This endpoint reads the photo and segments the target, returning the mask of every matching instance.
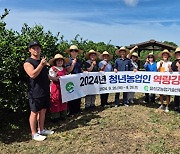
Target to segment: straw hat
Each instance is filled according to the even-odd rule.
[[[179,52],[180,52],[180,47],[177,47],[174,53],[174,55]]]
[[[66,51],[69,55],[70,53],[70,51],[73,50],[77,50],[79,55],[80,54],[83,52],[83,51],[79,49],[78,48],[76,45],[71,45],[69,49],[65,50],[65,53]]]
[[[147,58],[151,56],[153,56],[155,59],[156,57],[153,52],[152,52],[148,54],[147,57]]]
[[[133,52],[131,56],[131,57],[134,56],[138,58],[139,58],[138,54],[139,53]]]
[[[53,57],[55,58],[50,59],[48,63],[51,65],[54,65],[54,61],[57,59],[63,59],[64,60],[64,64],[66,64],[70,62],[70,59],[68,58],[63,57],[61,54],[57,54]]]
[[[163,54],[166,53],[169,55],[170,58],[172,55],[167,49],[165,49],[157,55],[159,56],[157,57],[162,57]]]
[[[103,55],[108,55],[109,59],[107,60],[109,60],[113,59],[113,55],[111,55],[106,51],[105,51],[98,57],[102,60],[103,59]]]
[[[92,54],[96,54],[98,58],[100,55],[100,53],[96,51],[92,50],[90,50],[87,54],[86,52],[85,58],[88,59],[89,59],[91,53]]]
[[[120,51],[125,51],[127,56],[130,52],[129,49],[126,48],[126,47],[122,47],[114,52],[117,54],[115,55],[120,56]]]

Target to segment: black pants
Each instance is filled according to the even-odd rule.
[[[119,105],[120,103],[120,98],[119,100],[120,93],[115,93],[115,105]],[[129,104],[127,97],[127,92],[123,92],[123,104]]]
[[[69,112],[69,114],[75,114],[80,112],[81,98],[80,99],[76,99],[68,102]]]
[[[149,103],[150,99],[149,101],[149,93],[145,93],[145,102]],[[150,96],[151,102],[155,103],[155,94],[150,94]]]
[[[108,104],[108,102],[107,104],[109,94],[107,93],[103,94],[100,94],[101,104],[101,106],[104,106]]]
[[[180,96],[175,96],[174,99],[174,106],[175,110],[179,111],[177,110],[179,110],[180,102]]]

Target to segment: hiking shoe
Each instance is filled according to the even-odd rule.
[[[33,135],[32,138],[33,140],[38,141],[42,141],[46,139],[46,136],[41,135],[37,133]]]
[[[50,135],[54,133],[54,131],[43,129],[45,130],[39,131],[37,132],[41,135]]]
[[[163,110],[164,109],[164,105],[159,105],[161,106],[157,109]]]
[[[169,112],[169,109],[167,105],[165,108],[165,112]]]

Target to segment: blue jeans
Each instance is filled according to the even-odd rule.
[[[129,104],[127,97],[127,92],[123,92],[123,104]],[[120,98],[119,100],[120,93],[116,93],[115,96],[115,105],[119,105],[120,103]]]

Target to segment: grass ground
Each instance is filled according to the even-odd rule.
[[[40,142],[33,141],[31,138],[27,114],[9,114],[5,119],[1,117],[0,146],[0,153],[64,153],[62,154],[71,153],[80,153],[84,154],[91,153],[99,154],[103,153],[112,154],[116,153],[125,154],[132,154],[136,153],[149,154],[153,153],[162,154],[166,153],[171,154],[180,154],[180,114],[176,114],[173,110],[167,113],[157,110],[159,104],[143,104],[142,99],[142,94],[136,94],[136,100],[135,104],[129,107],[121,106],[117,108],[113,108],[107,107],[104,109],[99,106],[99,95],[97,98],[97,107],[92,111],[84,111],[77,115],[69,117],[64,121],[54,124],[50,122],[48,117],[46,123],[46,128],[55,130],[55,134],[48,136],[47,140]],[[110,103],[114,100],[114,96],[112,93],[109,98]]]

